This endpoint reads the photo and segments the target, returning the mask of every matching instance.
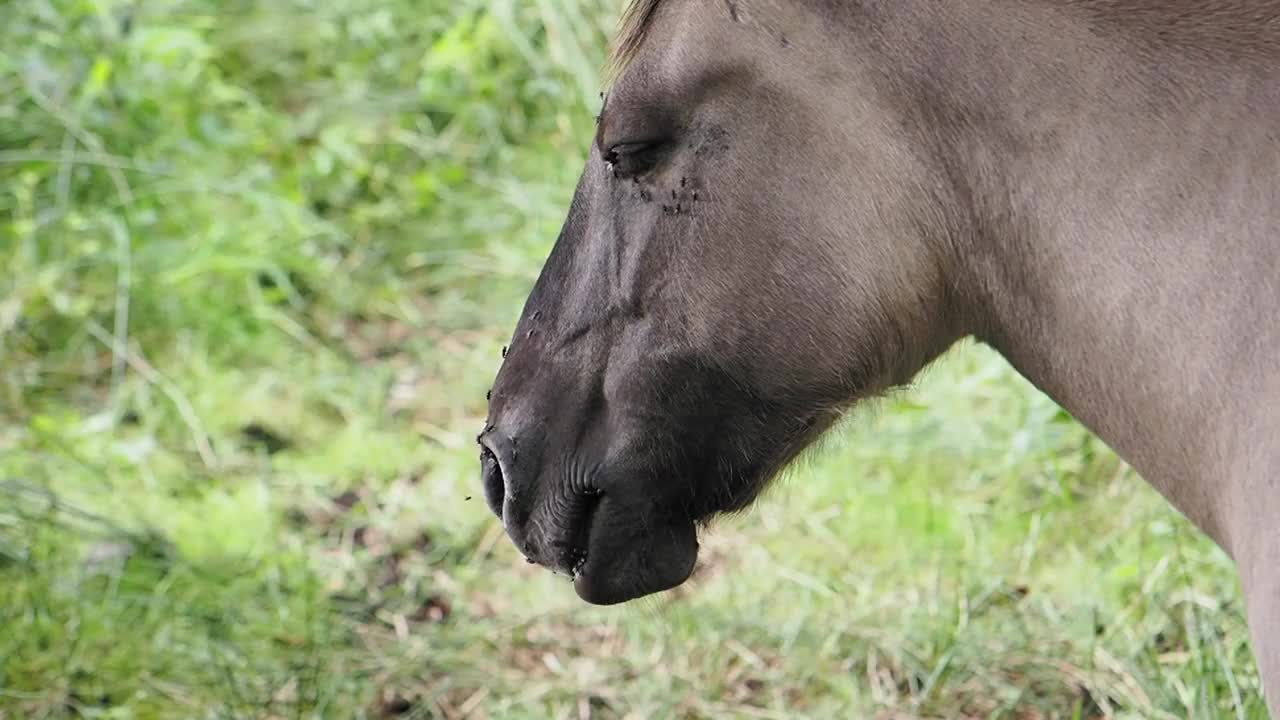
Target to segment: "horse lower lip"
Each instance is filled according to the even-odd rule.
[[[696,563],[698,548],[695,524],[691,521],[678,521],[671,524],[655,526],[652,531],[633,532],[621,537],[595,537],[597,552],[573,579],[576,593],[584,600],[595,605],[610,605],[673,588],[688,579]]]

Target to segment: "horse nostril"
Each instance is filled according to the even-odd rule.
[[[481,459],[485,497],[490,509],[501,519],[503,515],[504,489],[504,480],[502,471],[496,455],[487,447],[482,446],[481,453]]]

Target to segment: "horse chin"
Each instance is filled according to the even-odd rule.
[[[692,521],[681,521],[646,530],[641,534],[619,534],[605,537],[593,531],[586,560],[574,575],[574,589],[582,600],[595,605],[612,605],[671,589],[685,582],[692,573],[697,558],[698,548],[695,525]]]

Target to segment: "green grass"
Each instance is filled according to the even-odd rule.
[[[501,346],[562,218],[592,126],[604,43],[619,6],[602,0],[373,1],[26,0],[4,6],[0,34],[0,387],[0,718],[384,717],[495,718],[1265,718],[1230,564],[1106,449],[985,349],[965,346],[928,372],[918,387],[864,408],[747,513],[715,524],[695,582],[668,595],[619,608],[585,607],[568,584],[522,562],[481,503],[473,442]]]

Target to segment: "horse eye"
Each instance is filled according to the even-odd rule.
[[[662,143],[658,142],[633,142],[617,144],[609,147],[603,156],[604,161],[612,167],[619,176],[632,176],[641,174],[650,170],[656,165],[658,152],[661,147]]]

